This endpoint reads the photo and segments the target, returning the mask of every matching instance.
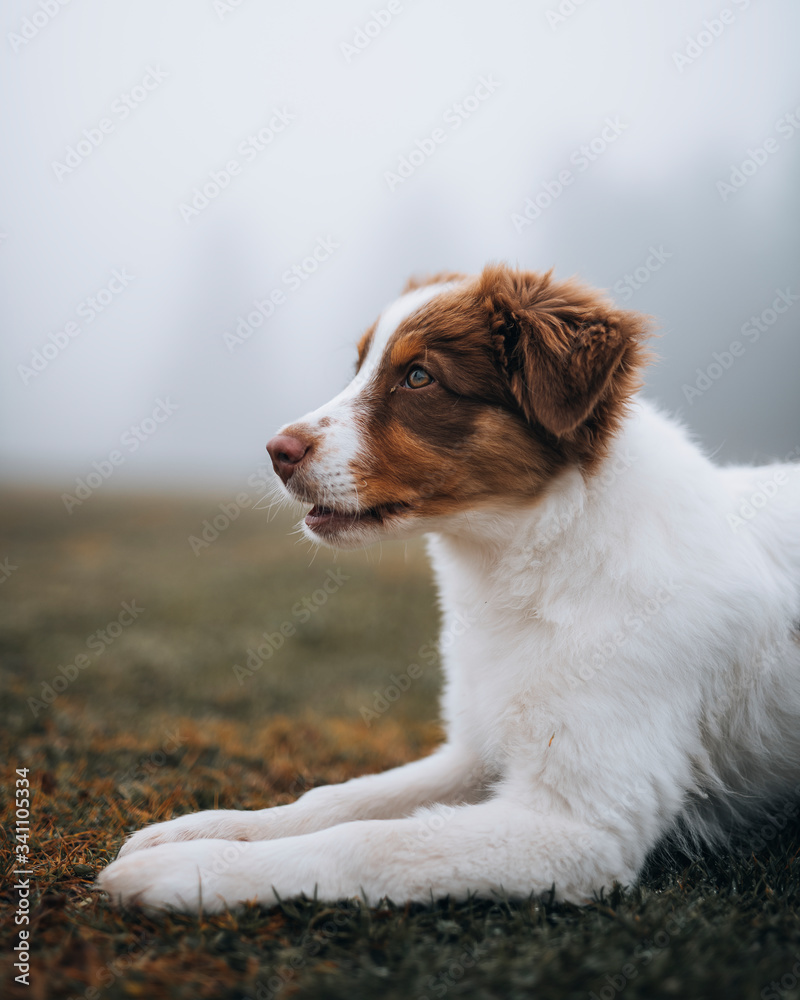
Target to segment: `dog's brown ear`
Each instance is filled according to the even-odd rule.
[[[513,397],[528,420],[535,421],[557,437],[568,436],[596,414],[609,421],[639,386],[638,372],[644,360],[642,342],[647,333],[647,321],[636,314],[616,308],[601,295],[572,281],[553,282],[550,272],[544,274],[516,271],[500,266],[488,266],[479,278],[478,293],[482,307],[488,311],[493,347]]]

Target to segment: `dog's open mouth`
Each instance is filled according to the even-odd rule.
[[[403,501],[383,504],[362,510],[343,510],[316,504],[305,517],[305,524],[312,530],[326,531],[345,530],[363,525],[381,525],[388,518],[408,510],[411,506]]]

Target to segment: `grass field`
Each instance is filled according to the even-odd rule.
[[[117,912],[91,890],[95,873],[114,856],[125,834],[151,822],[204,807],[257,808],[290,801],[306,788],[412,760],[437,745],[437,672],[419,656],[436,632],[435,599],[420,546],[389,546],[366,553],[313,553],[288,533],[292,523],[246,509],[214,542],[195,553],[188,539],[220,511],[214,498],[96,496],[68,516],[55,494],[7,494],[0,504],[0,647],[2,654],[3,882],[1,912],[3,998],[273,998],[594,998],[800,998],[800,803],[790,803],[732,853],[692,860],[673,855],[654,858],[639,887],[611,890],[589,907],[496,900],[367,909],[355,899],[327,908],[308,900],[210,918]],[[31,787],[30,987],[14,983],[19,894],[14,887],[14,788],[18,768],[28,768]],[[392,703],[383,693],[414,662],[424,670]]]

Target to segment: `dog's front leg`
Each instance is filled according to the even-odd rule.
[[[312,834],[275,841],[237,843],[215,840],[163,845],[119,859],[100,876],[100,886],[118,903],[214,912],[252,900],[266,905],[302,893],[327,901],[362,895],[373,905],[386,896],[398,903],[442,897],[463,898],[472,892],[486,897],[496,893],[518,898],[549,891],[555,883],[558,898],[585,903],[596,890],[635,878],[621,840],[606,830],[589,827],[566,816],[544,815],[507,799],[495,798],[476,805],[452,807],[435,806],[404,819],[347,823]]]
[[[475,757],[461,748],[446,744],[430,756],[380,774],[364,776],[338,785],[322,786],[309,791],[294,803],[258,811],[228,810],[207,810],[150,826],[132,835],[120,849],[119,858],[139,850],[170,842],[200,839],[215,839],[237,841],[268,840],[309,833],[355,819],[385,819],[410,815],[417,808],[434,802],[453,803],[476,801],[485,785],[487,776]]]

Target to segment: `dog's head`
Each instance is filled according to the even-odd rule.
[[[357,371],[350,385],[329,403],[284,428],[267,445],[275,469],[291,498],[313,506],[304,521],[308,536],[338,547],[360,547],[383,537],[400,537],[457,524],[457,515],[482,508],[534,503],[553,476],[568,464],[577,464],[588,474],[596,471],[624,414],[625,404],[637,387],[647,323],[636,314],[619,310],[597,293],[571,281],[557,282],[549,276],[489,265],[480,276],[442,275],[422,284],[412,282],[359,341]]]

